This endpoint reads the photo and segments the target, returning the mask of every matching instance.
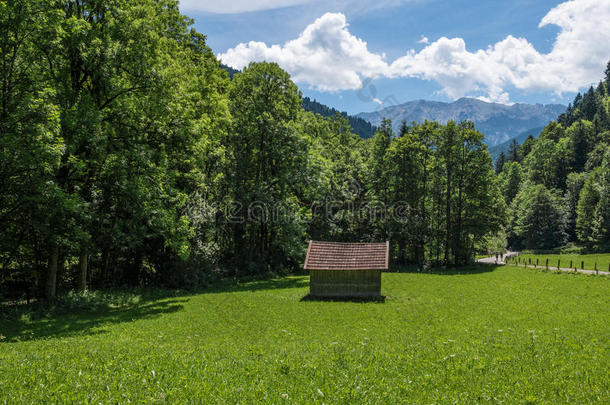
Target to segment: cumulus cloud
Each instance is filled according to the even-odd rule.
[[[429,43],[429,39],[427,37],[422,35],[420,41],[419,39],[418,43],[427,44]]]
[[[232,14],[271,9],[294,6],[309,3],[316,0],[239,0],[221,1],[199,0],[180,0],[180,7],[185,10],[207,12],[221,14]]]
[[[511,35],[485,49],[469,51],[463,39],[442,37],[433,42],[422,36],[419,42],[427,45],[419,51],[411,49],[403,56],[390,63],[385,62],[385,55],[369,52],[366,42],[350,34],[344,14],[327,13],[308,26],[298,38],[281,45],[268,46],[260,42],[241,44],[220,55],[221,60],[233,67],[241,68],[251,61],[275,61],[292,74],[296,82],[324,91],[359,89],[362,85],[362,79],[382,76],[391,78],[408,77],[434,81],[440,84],[444,93],[454,99],[468,95],[488,101],[510,103],[510,96],[507,89],[511,87],[527,91],[551,91],[557,94],[575,91],[598,80],[610,55],[610,1],[590,0],[570,0],[551,9],[538,26],[557,25],[560,30],[549,53],[540,53],[526,38],[517,38]]]
[[[240,69],[252,61],[260,61],[264,60],[276,62],[290,73],[296,82],[308,84],[314,88],[323,91],[333,91],[353,89],[359,89],[362,85],[361,77],[376,77],[386,71],[388,66],[384,59],[384,55],[372,53],[368,50],[366,42],[354,36],[349,32],[345,16],[339,13],[327,13],[308,26],[297,39],[287,42],[283,46],[277,45],[268,46],[264,43],[251,41],[247,44],[241,44],[218,56],[222,61],[232,67]]]

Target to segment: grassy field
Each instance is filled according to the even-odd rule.
[[[40,318],[23,309],[0,322],[0,403],[114,403],[139,402],[274,403],[461,403],[484,402],[530,403],[606,403],[610,397],[610,277],[555,273],[511,267],[477,267],[458,273],[384,273],[382,289],[388,299],[379,303],[302,301],[308,290],[308,277],[294,277],[215,288],[193,295],[154,297],[129,297],[111,307],[102,306],[92,311],[69,311]]]
[[[553,254],[546,255],[542,254],[538,255],[528,254],[523,254],[519,255],[522,264],[524,259],[525,260],[531,259],[534,265],[537,258],[540,265],[544,266],[547,258],[549,259],[549,267],[557,267],[558,261],[559,259],[562,268],[569,268],[570,262],[579,269],[581,269],[581,262],[584,262],[584,269],[590,270],[594,270],[595,264],[597,262],[597,269],[601,271],[608,271],[610,260],[610,253],[606,253],[604,254],[589,254],[585,255],[571,254],[561,254],[551,255]]]

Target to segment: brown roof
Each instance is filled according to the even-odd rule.
[[[330,242],[310,241],[304,266],[304,270],[345,270],[388,269],[389,247],[389,242],[377,243],[348,243]]]

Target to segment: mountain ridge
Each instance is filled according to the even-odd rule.
[[[390,118],[396,131],[399,127],[402,121],[420,123],[425,120],[434,121],[444,124],[449,121],[473,121],[477,129],[483,133],[489,146],[496,146],[526,132],[542,127],[554,120],[566,110],[566,106],[559,104],[536,104],[518,103],[510,105],[495,103],[490,103],[477,99],[464,97],[452,102],[432,101],[420,99],[398,105],[387,107],[381,110],[367,113],[361,113],[354,115],[369,121],[372,125],[379,126],[383,118]]]

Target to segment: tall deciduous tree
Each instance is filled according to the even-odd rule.
[[[293,212],[298,206],[298,199],[291,186],[297,182],[308,181],[302,176],[307,163],[307,142],[298,135],[294,127],[301,102],[299,91],[286,72],[273,63],[251,63],[242,73],[235,76],[229,94],[233,125],[229,138],[229,145],[232,158],[232,169],[231,173],[233,198],[241,210],[241,216],[246,216],[246,221],[235,220],[233,224],[234,252],[239,269],[249,271],[276,268],[294,256],[293,251],[298,250],[303,242],[303,232],[298,230],[304,226]],[[273,210],[285,208],[289,211],[272,220]]]

